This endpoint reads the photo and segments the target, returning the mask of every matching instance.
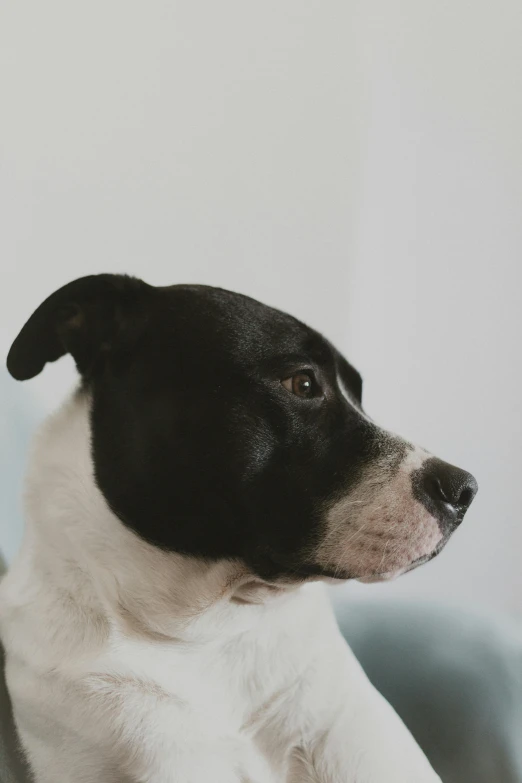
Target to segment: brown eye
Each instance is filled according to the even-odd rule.
[[[302,372],[294,375],[282,381],[282,384],[287,390],[295,395],[303,398],[312,397],[314,392],[314,383],[311,375],[307,373]]]

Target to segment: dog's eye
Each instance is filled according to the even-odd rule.
[[[282,381],[284,388],[295,395],[304,398],[308,398],[314,396],[314,381],[312,376],[308,373],[304,372],[300,372]]]

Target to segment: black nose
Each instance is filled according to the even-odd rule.
[[[454,529],[462,520],[465,513],[476,495],[478,488],[475,478],[467,472],[435,458],[431,458],[417,471],[412,476],[414,495],[438,520],[445,533],[449,529]]]

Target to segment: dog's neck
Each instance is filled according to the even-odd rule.
[[[176,553],[165,552],[143,541],[123,524],[109,508],[94,479],[90,443],[90,398],[86,392],[78,391],[43,424],[35,440],[28,476],[27,507],[27,530],[22,555],[30,554],[33,566],[58,593],[67,593],[86,610],[124,627],[128,633],[162,638],[197,639],[210,634],[214,636],[221,630],[239,628],[255,621],[255,614],[267,610],[275,601],[284,600],[288,592],[260,583],[240,562],[228,561],[210,563]]]

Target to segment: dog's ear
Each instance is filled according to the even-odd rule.
[[[25,324],[11,347],[7,359],[7,369],[16,380],[27,380],[39,374],[47,362],[54,361],[69,352],[74,358],[79,372],[84,376],[89,374],[101,354],[111,349],[115,339],[125,327],[127,321],[136,311],[136,305],[153,287],[138,279],[122,275],[101,274],[80,278],[64,286],[49,296],[37,309]]]

